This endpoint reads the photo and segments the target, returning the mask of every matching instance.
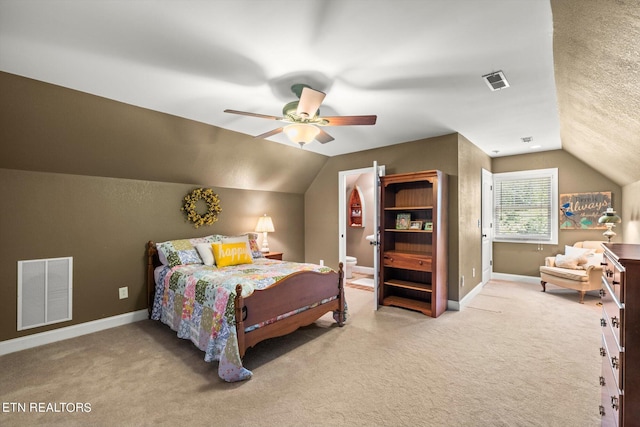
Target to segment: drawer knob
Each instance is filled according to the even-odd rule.
[[[600,348],[600,354],[602,357],[606,356],[606,352],[605,348],[601,347]]]
[[[611,323],[613,327],[619,328],[620,320],[615,316],[611,318]]]
[[[600,405],[599,406],[599,413],[601,416],[605,416],[605,410],[604,406]]]
[[[620,281],[617,281],[613,280],[613,285],[620,285]]]
[[[618,398],[615,396],[611,396],[611,407],[615,410],[617,411],[619,406],[618,403]]]
[[[619,369],[619,361],[618,357],[614,356],[612,358],[611,356],[612,367],[615,369]]]
[[[601,326],[603,327],[607,326],[607,323],[605,319],[603,318],[601,318],[600,321]]]
[[[419,265],[423,265],[423,261],[421,260],[417,263],[419,263]]]
[[[600,289],[599,292],[600,297],[605,297],[606,295],[606,291],[604,289]]]
[[[599,382],[600,386],[604,386],[606,385],[605,378],[602,376],[599,377]]]
[[[609,269],[607,269],[606,272],[606,276],[608,277],[612,277],[613,275],[613,271]]]

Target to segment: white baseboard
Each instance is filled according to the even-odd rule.
[[[11,353],[79,336],[147,319],[148,317],[148,309],[136,311],[80,324],[13,339],[0,342],[0,356]]]
[[[483,286],[480,281],[469,293],[464,296],[462,300],[458,301],[448,300],[447,303],[447,309],[450,310],[459,311],[467,304],[482,290]]]
[[[497,273],[493,272],[490,279],[501,280],[523,282],[529,284],[533,284],[540,285],[541,281],[540,277],[519,275],[510,274],[502,273]]]

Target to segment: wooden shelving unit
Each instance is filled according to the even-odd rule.
[[[352,191],[349,200],[349,226],[352,227],[360,228],[364,227],[364,222],[363,218],[364,212],[363,199],[359,187],[356,185]]]
[[[446,310],[447,296],[447,176],[440,171],[433,170],[413,173],[389,175],[381,177],[381,244],[380,277],[381,281],[379,297],[382,305],[395,306],[418,311],[435,318]],[[399,221],[399,215],[409,219],[408,228],[403,228],[408,221]],[[425,223],[433,224],[429,230],[424,229]]]

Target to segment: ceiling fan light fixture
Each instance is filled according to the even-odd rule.
[[[302,147],[307,144],[313,141],[320,132],[320,128],[319,130],[315,125],[308,124],[294,123],[296,124],[291,124],[284,127],[283,131],[288,137],[291,141],[298,144]]]

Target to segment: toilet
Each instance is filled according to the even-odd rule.
[[[346,262],[345,275],[346,279],[351,279],[352,277],[352,272],[353,268],[357,263],[357,258],[355,257],[350,256],[346,256]]]

